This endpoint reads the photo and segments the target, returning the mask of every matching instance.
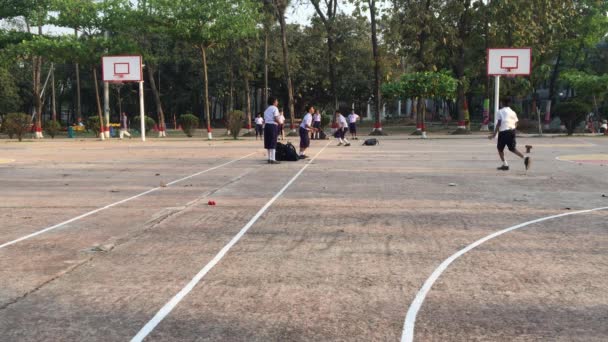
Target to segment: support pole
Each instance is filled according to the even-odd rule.
[[[499,99],[500,93],[500,75],[496,75],[495,78],[495,88],[494,115],[494,129],[495,131],[498,119],[497,115],[499,109],[499,105],[500,97]]]
[[[140,121],[141,137],[143,142],[147,141],[146,140],[145,133],[145,119],[144,98],[144,90],[143,81],[139,81],[139,91],[140,111]]]
[[[104,84],[104,121],[105,121],[103,134],[104,134],[106,138],[110,139],[110,111],[109,106],[110,108],[109,97],[109,82],[105,81]],[[104,38],[107,42],[108,39],[108,31],[104,32]],[[108,51],[106,48],[106,55]]]

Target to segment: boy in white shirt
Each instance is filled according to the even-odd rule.
[[[273,97],[269,97],[268,102],[269,107],[265,110],[264,115],[264,120],[265,124],[264,129],[264,147],[268,152],[268,164],[280,164],[280,162],[276,160],[276,151],[278,130],[277,123],[280,113],[278,107],[278,100]]]
[[[355,110],[352,110],[348,117],[348,120],[349,130],[351,134],[351,138],[358,141],[357,132],[356,122],[360,119],[360,116],[353,111]]]
[[[300,146],[299,144],[300,149],[299,158],[301,159],[308,158],[304,153],[306,149],[310,146],[310,130],[313,129],[312,124],[313,116],[312,118],[312,113],[314,113],[314,107],[308,104],[305,109],[306,113],[303,118],[301,124],[299,128],[300,142]]]
[[[504,164],[496,169],[504,171],[510,170],[504,155],[504,151],[505,145],[513,153],[519,157],[524,159],[524,165],[526,170],[528,170],[531,162],[530,157],[526,157],[516,149],[516,128],[518,120],[517,114],[509,107],[510,99],[506,98],[502,100],[503,106],[497,114],[498,121],[493,133],[489,138],[491,141],[498,133],[498,140],[497,147],[499,156],[503,163]]]
[[[338,146],[340,146],[344,144],[344,146],[350,146],[349,142],[346,138],[346,133],[348,130],[348,124],[346,119],[341,113],[339,110],[336,110],[335,113],[336,122],[339,126],[334,135],[338,140],[339,141]]]
[[[259,115],[258,113],[255,119],[255,124],[256,140],[258,140],[258,137],[262,138],[263,136],[263,127],[264,121],[262,117],[262,116],[261,112]]]

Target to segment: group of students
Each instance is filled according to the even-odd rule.
[[[278,107],[278,100],[271,96],[268,100],[268,107],[263,114],[263,118],[260,114],[255,118],[256,130],[256,140],[259,136],[263,136],[264,142],[264,147],[268,153],[267,163],[271,164],[279,164],[280,162],[276,160],[276,149],[279,133],[284,140],[283,126],[285,121],[283,113]],[[321,114],[311,105],[307,105],[299,129],[300,144],[299,145],[299,159],[306,159],[305,150],[310,146],[310,139],[319,139],[319,133],[321,130]],[[346,138],[346,133],[350,130],[352,139],[358,139],[357,136],[356,124],[360,117],[353,112],[349,115],[348,120],[344,117],[340,111],[336,109],[335,114],[336,123],[338,124],[334,137],[338,140],[338,146],[350,146],[350,142]]]

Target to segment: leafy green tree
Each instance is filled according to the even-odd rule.
[[[171,29],[171,33],[176,37],[191,44],[200,51],[203,67],[204,97],[205,111],[209,138],[212,139],[211,128],[207,55],[208,49],[218,44],[222,44],[231,39],[249,36],[254,34],[258,16],[258,4],[250,0],[208,0],[204,1],[194,0],[183,0],[177,2],[173,0],[149,0],[164,16],[163,21]]]
[[[4,114],[17,111],[22,105],[22,100],[19,96],[18,89],[16,82],[14,78],[5,67],[0,67],[0,114]]]
[[[458,81],[446,73],[436,72],[417,72],[403,74],[398,82],[384,83],[382,90],[384,95],[388,98],[409,98],[432,99],[453,99],[458,87]],[[426,127],[423,120],[420,126],[421,132],[425,136]],[[425,101],[422,101],[422,113],[425,113]]]

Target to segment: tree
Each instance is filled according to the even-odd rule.
[[[598,98],[601,98],[608,93],[608,74],[602,75],[595,75],[583,72],[575,71],[570,71],[563,74],[563,78],[574,88],[579,96],[583,98],[591,98],[595,113],[599,114]]]
[[[335,39],[336,19],[339,0],[324,0],[324,9],[323,11],[321,0],[309,0],[315,9],[317,14],[322,22],[327,34],[327,54],[328,66],[331,89],[331,93],[333,97],[334,108],[338,110],[338,102],[336,80],[336,73],[335,68],[336,60]]]
[[[262,0],[266,3],[269,3],[272,7],[274,9],[275,15],[279,23],[281,31],[281,40],[283,55],[283,62],[285,82],[288,90],[288,105],[290,117],[290,126],[292,133],[295,133],[295,117],[294,94],[292,80],[290,71],[289,56],[287,29],[287,25],[285,19],[285,13],[286,9],[289,4],[289,0]]]
[[[446,73],[432,72],[417,72],[413,73],[407,73],[401,76],[400,80],[396,82],[384,83],[382,90],[383,94],[388,98],[409,98],[432,99],[453,99],[458,87],[459,82]],[[424,139],[426,136],[426,132],[424,122],[422,122],[421,133]],[[422,105],[422,112],[425,112],[425,101],[421,101]]]
[[[207,123],[208,137],[212,140],[209,95],[209,86],[207,56],[209,48],[233,39],[249,36],[255,33],[255,27],[259,13],[257,4],[251,0],[185,0],[177,2],[173,0],[149,0],[158,9],[160,13],[164,14],[164,24],[171,29],[172,33],[175,37],[191,44],[200,51],[203,68],[204,96],[204,109]]]
[[[6,68],[0,66],[0,114],[5,114],[11,112],[15,112],[22,106],[22,101],[18,93],[18,88],[15,82],[14,77],[10,74]]]

